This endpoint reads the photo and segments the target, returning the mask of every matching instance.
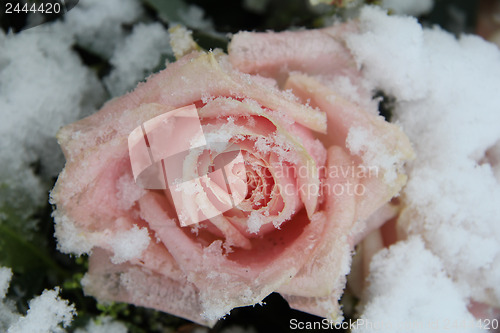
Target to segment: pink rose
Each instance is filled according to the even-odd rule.
[[[280,292],[293,308],[337,320],[342,319],[338,301],[343,291],[354,245],[369,229],[366,219],[397,193],[406,181],[398,168],[413,154],[407,138],[399,128],[380,117],[368,91],[360,85],[360,74],[342,40],[342,34],[353,26],[343,25],[323,30],[276,33],[239,33],[229,46],[229,56],[220,52],[191,52],[138,86],[133,92],[108,102],[98,113],[63,128],[57,136],[68,161],[51,195],[55,205],[56,235],[62,252],[90,253],[90,268],[82,282],[87,293],[101,300],[123,301],[164,311],[210,326],[233,308],[258,303],[273,291]],[[142,142],[141,134],[135,136],[129,153],[129,134],[170,115],[195,108],[206,141],[236,145],[243,159],[217,166],[217,160],[227,147],[185,150],[200,143],[196,126],[192,128],[180,121],[162,126],[163,144],[157,142],[144,144],[147,148],[184,153],[173,165],[190,174],[196,186],[168,190],[143,188],[136,183],[134,147]],[[225,165],[229,187],[239,186],[228,190],[219,178],[205,175]],[[180,224],[186,215],[210,217],[205,220]],[[219,203],[229,200],[239,196],[232,207],[220,209]],[[343,97],[336,93],[335,86],[343,88]],[[218,208],[220,214],[208,214]],[[346,99],[348,89],[352,98]]]

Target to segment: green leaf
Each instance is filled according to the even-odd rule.
[[[64,273],[56,263],[50,257],[45,247],[36,246],[31,242],[25,239],[22,234],[18,233],[4,223],[0,225],[0,265],[10,267],[12,268],[14,272],[21,273],[41,268],[50,268],[60,273]]]
[[[167,1],[161,0],[143,0],[145,4],[157,12],[158,17],[165,23],[172,27],[176,24],[180,24],[192,30],[193,30],[193,38],[200,46],[206,50],[220,48],[226,51],[229,40],[224,34],[218,33],[210,27],[211,28],[203,28],[198,25],[199,21],[194,22],[187,19],[188,16],[181,15],[181,13],[188,13],[191,6],[182,0],[171,0]]]
[[[228,42],[229,44],[229,39],[218,34],[209,32],[210,31],[195,30],[193,33],[193,38],[197,43],[201,47],[206,50],[214,49],[219,48],[227,52]]]
[[[0,196],[3,198],[0,202],[0,265],[10,267],[16,273],[24,273],[41,269],[45,270],[49,269],[58,274],[64,274],[64,272],[56,262],[50,257],[46,236],[52,233],[49,229],[41,230],[40,219],[35,215],[40,212],[43,207],[39,207],[36,203],[31,200],[25,190],[12,188],[5,184],[0,184]],[[52,223],[51,219],[46,221],[45,227]]]
[[[182,0],[167,0],[169,1],[161,0],[143,0],[146,4],[157,12],[159,18],[163,21],[168,24],[175,23],[180,23],[189,26],[184,20],[179,13],[184,12],[188,10],[188,5]]]

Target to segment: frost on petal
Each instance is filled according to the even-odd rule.
[[[133,217],[134,203],[146,192],[133,182],[127,146],[127,136],[133,128],[139,126],[143,121],[171,109],[155,105],[143,105],[136,114],[130,111],[122,113],[114,125],[104,124],[100,129],[100,134],[96,127],[86,128],[89,118],[82,120],[78,123],[71,125],[60,133],[59,139],[63,145],[67,159],[66,167],[60,175],[57,183],[51,193],[51,201],[57,204],[57,210],[53,213],[56,223],[56,235],[59,240],[59,246],[62,251],[80,254],[89,252],[93,246],[107,244],[110,239],[103,233],[123,229],[123,217],[127,217],[129,225],[140,222]],[[86,136],[86,130],[97,136],[82,143],[78,139]],[[93,148],[87,147],[93,142],[98,144]],[[74,205],[75,199],[80,204]]]
[[[345,47],[340,39],[344,29],[349,30],[355,27],[344,25],[327,29],[277,33],[273,32],[260,33],[240,32],[234,36],[229,46],[229,54],[231,63],[240,70],[247,73],[276,78],[279,82],[283,83],[290,72],[297,71],[312,74],[330,74],[351,76],[351,71],[355,71],[356,66],[349,52]]]
[[[401,150],[392,150],[390,145],[387,144],[393,138],[389,138],[390,134],[386,136],[374,135],[371,128],[367,129],[362,127],[350,127],[346,141],[346,145],[353,154],[361,157],[364,165],[368,167],[371,166],[375,166],[379,171],[383,172],[383,181],[387,184],[398,182],[398,174],[401,170],[402,163],[406,160],[404,154],[408,152]]]
[[[126,263],[116,265],[111,262],[109,253],[101,250],[95,250],[90,258],[90,270],[83,278],[82,284],[86,293],[94,296],[101,301],[113,301],[126,302],[141,306],[145,306],[176,315],[204,325],[213,325],[216,321],[208,321],[201,316],[202,310],[200,306],[199,291],[193,284],[186,281],[186,277],[174,267],[176,263],[170,262],[171,270],[162,274],[156,273],[150,270]]]
[[[52,200],[57,206],[56,234],[60,237],[65,251],[88,252],[93,245],[109,249],[106,238],[102,237],[103,233],[121,229],[118,220],[125,215],[131,217],[132,223],[141,223],[133,213],[134,204],[144,193],[139,190],[131,191],[132,196],[124,195],[124,188],[128,192],[137,185],[130,182],[130,168],[126,140],[131,131],[145,121],[187,103],[191,104],[202,100],[204,96],[225,96],[232,95],[235,99],[244,96],[254,100],[263,107],[280,112],[288,111],[288,117],[305,126],[321,131],[325,125],[323,113],[269,92],[267,88],[236,72],[232,72],[217,62],[225,59],[220,55],[194,53],[181,59],[158,74],[151,77],[131,93],[107,103],[100,112],[63,128],[59,133],[58,138],[67,159],[67,164],[51,194]],[[64,242],[65,237],[73,239],[75,235],[83,235],[85,242]],[[310,211],[314,211],[315,203],[311,200]],[[68,234],[64,229],[73,230],[72,235]],[[83,248],[77,244],[86,244]],[[74,205],[75,199],[80,204]]]
[[[335,195],[332,189],[345,186],[350,182],[357,181],[352,177],[332,177],[327,179],[325,185],[326,211],[324,216],[320,215],[313,217],[312,223],[316,223],[315,219],[325,219],[325,226],[320,236],[323,240],[317,240],[320,245],[316,248],[312,258],[290,282],[280,287],[279,291],[288,301],[291,307],[336,321],[342,320],[342,315],[338,302],[346,283],[346,276],[349,272],[350,268],[352,246],[350,240],[349,235],[355,221],[356,207],[356,196],[344,195]],[[347,166],[351,164],[351,158],[341,147],[331,147],[328,152],[328,161],[327,168],[343,165]]]
[[[216,241],[204,248],[195,240],[178,228],[164,209],[165,203],[160,197],[150,194],[141,199],[141,211],[145,219],[154,227],[162,242],[175,259],[179,266],[185,273],[189,282],[196,286],[199,291],[199,299],[205,320],[213,321],[225,315],[233,308],[257,303],[295,275],[302,266],[307,262],[314,250],[316,241],[320,236],[325,220],[320,218],[314,223],[308,223],[308,218],[303,210],[293,218],[292,222],[287,227],[283,226],[272,235],[268,235],[263,239],[255,239],[251,250],[241,249],[235,249],[229,253],[224,253],[222,241]],[[289,245],[273,250],[272,243],[278,241]]]
[[[341,96],[373,113],[377,113],[377,101],[372,99],[373,82],[365,79],[346,43],[347,39],[360,31],[359,22],[351,21],[346,23],[334,25],[323,29],[260,33],[240,32],[234,36],[229,46],[229,58],[234,67],[243,72],[263,76],[269,79],[276,80],[279,86],[284,89],[281,94],[288,95],[292,100],[294,96],[285,85],[289,76],[298,73],[311,76],[335,91]],[[306,98],[302,103],[309,104]]]
[[[327,113],[327,121],[328,134],[319,137],[326,146],[336,145],[349,148],[351,153],[359,157],[352,161],[352,166],[369,170],[377,170],[373,173],[368,173],[361,177],[363,193],[358,196],[357,218],[363,220],[393,196],[398,193],[407,180],[402,168],[403,164],[415,156],[407,137],[397,125],[386,122],[382,117],[373,115],[339,96],[333,91],[319,82],[314,78],[300,74],[290,75],[285,87],[291,89],[296,95],[304,100],[309,99],[312,106],[316,106]],[[327,176],[336,177],[336,174]]]

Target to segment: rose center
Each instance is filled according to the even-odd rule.
[[[263,207],[267,205],[271,199],[271,192],[274,185],[274,180],[271,173],[267,167],[262,165],[251,165],[246,163],[247,194],[245,200],[249,200],[254,208],[258,208]]]

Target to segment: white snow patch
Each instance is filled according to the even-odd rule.
[[[57,246],[58,250],[64,253],[72,253],[78,256],[89,253],[94,245],[95,239],[92,235],[85,236],[74,222],[62,213],[56,210],[52,214],[55,224],[55,231],[54,235],[58,242]]]
[[[367,168],[371,168],[375,167],[383,171],[384,179],[385,183],[390,183],[396,180],[399,168],[403,157],[396,153],[388,151],[386,142],[384,144],[384,138],[375,136],[367,129],[360,127],[351,127],[346,140],[346,146],[353,154],[361,156],[363,163]]]
[[[11,269],[6,267],[0,267],[0,332],[6,332],[9,327],[14,323],[19,320],[20,316],[17,312],[14,302],[10,300],[5,298],[12,276],[13,275]]]
[[[500,306],[500,246],[498,242],[500,238],[500,187],[496,174],[499,165],[495,154],[500,137],[500,93],[500,49],[476,36],[462,36],[458,40],[452,35],[437,28],[423,30],[413,18],[388,16],[382,10],[372,7],[365,7],[361,13],[361,33],[355,33],[348,39],[348,43],[368,80],[375,83],[375,87],[383,90],[397,98],[392,120],[401,125],[413,144],[417,158],[407,165],[409,180],[402,194],[405,208],[399,222],[408,234],[421,236],[429,250],[441,260],[443,269],[460,287],[461,296],[471,298],[476,301]],[[433,301],[434,297],[428,294],[428,302]],[[422,292],[426,289],[411,287]]]
[[[258,233],[261,227],[265,224],[265,220],[263,216],[257,211],[252,211],[250,215],[247,220],[247,227],[249,232],[252,233]]]
[[[42,179],[35,175],[30,165],[40,162],[42,178],[49,179],[57,174],[63,165],[63,156],[54,136],[62,125],[72,122],[87,114],[94,112],[97,105],[102,101],[103,90],[94,74],[87,68],[82,65],[79,58],[71,49],[71,40],[62,32],[52,31],[44,26],[40,26],[15,34],[4,35],[0,30],[0,108],[2,115],[0,149],[2,153],[0,160],[0,183],[5,183],[11,190],[23,190],[33,203],[39,204],[46,200],[46,189]],[[0,204],[10,199],[6,197],[0,200]]]
[[[370,267],[369,285],[365,300],[366,304],[362,310],[361,319],[371,325],[361,325],[355,328],[352,332],[382,332],[386,333],[399,332],[449,332],[452,324],[463,322],[469,323],[469,328],[462,328],[458,326],[453,326],[453,332],[478,332],[483,331],[472,326],[476,321],[467,310],[467,300],[463,298],[459,289],[447,275],[439,258],[424,247],[424,243],[420,237],[412,237],[406,241],[402,241],[388,249],[383,249],[373,257]]]
[[[139,228],[136,224],[129,230],[117,232],[110,240],[110,244],[112,248],[114,255],[111,259],[112,263],[119,264],[130,260],[139,258],[148,246],[150,241],[150,237],[147,228]]]
[[[132,24],[138,20],[143,14],[142,6],[139,1],[133,0],[80,0],[78,5],[64,16],[63,26],[56,26],[58,31],[63,29],[75,37],[76,41],[83,46],[106,58],[111,57],[115,48],[122,43],[125,37],[128,33],[123,26]]]
[[[355,57],[358,66],[363,65],[363,71],[373,84],[387,93],[396,96],[401,100],[416,100],[424,97],[428,90],[425,80],[419,79],[425,77],[427,59],[423,48],[423,30],[415,18],[394,16],[389,19],[384,11],[375,7],[365,7],[361,12],[360,17],[361,33],[351,35],[346,38],[347,45]]]
[[[10,281],[12,277],[12,272],[10,268],[4,267],[0,267],[0,299],[3,299],[5,296],[9,287]]]
[[[105,84],[112,96],[119,96],[134,88],[138,82],[144,79],[146,74],[154,69],[159,65],[162,55],[173,54],[170,45],[168,33],[160,23],[156,23],[146,24],[140,23],[135,25],[131,34],[127,36],[123,43],[117,46],[110,60],[110,62],[114,69],[104,80]]]
[[[192,31],[187,29],[182,26],[176,26],[169,29],[170,37],[170,44],[176,58],[179,58],[188,53],[192,51],[197,49],[197,45],[194,41],[192,35]]]
[[[215,33],[215,32],[212,20],[209,18],[205,17],[205,13],[203,9],[195,5],[189,5],[185,10],[183,9],[179,10],[178,13],[181,21],[186,23],[190,28]]]
[[[59,288],[57,287],[53,290],[45,290],[40,296],[36,297],[29,302],[29,309],[26,316],[22,316],[8,328],[7,333],[28,333],[65,332],[63,327],[68,327],[76,313],[74,305],[69,304],[68,300],[64,300],[59,297]]]

